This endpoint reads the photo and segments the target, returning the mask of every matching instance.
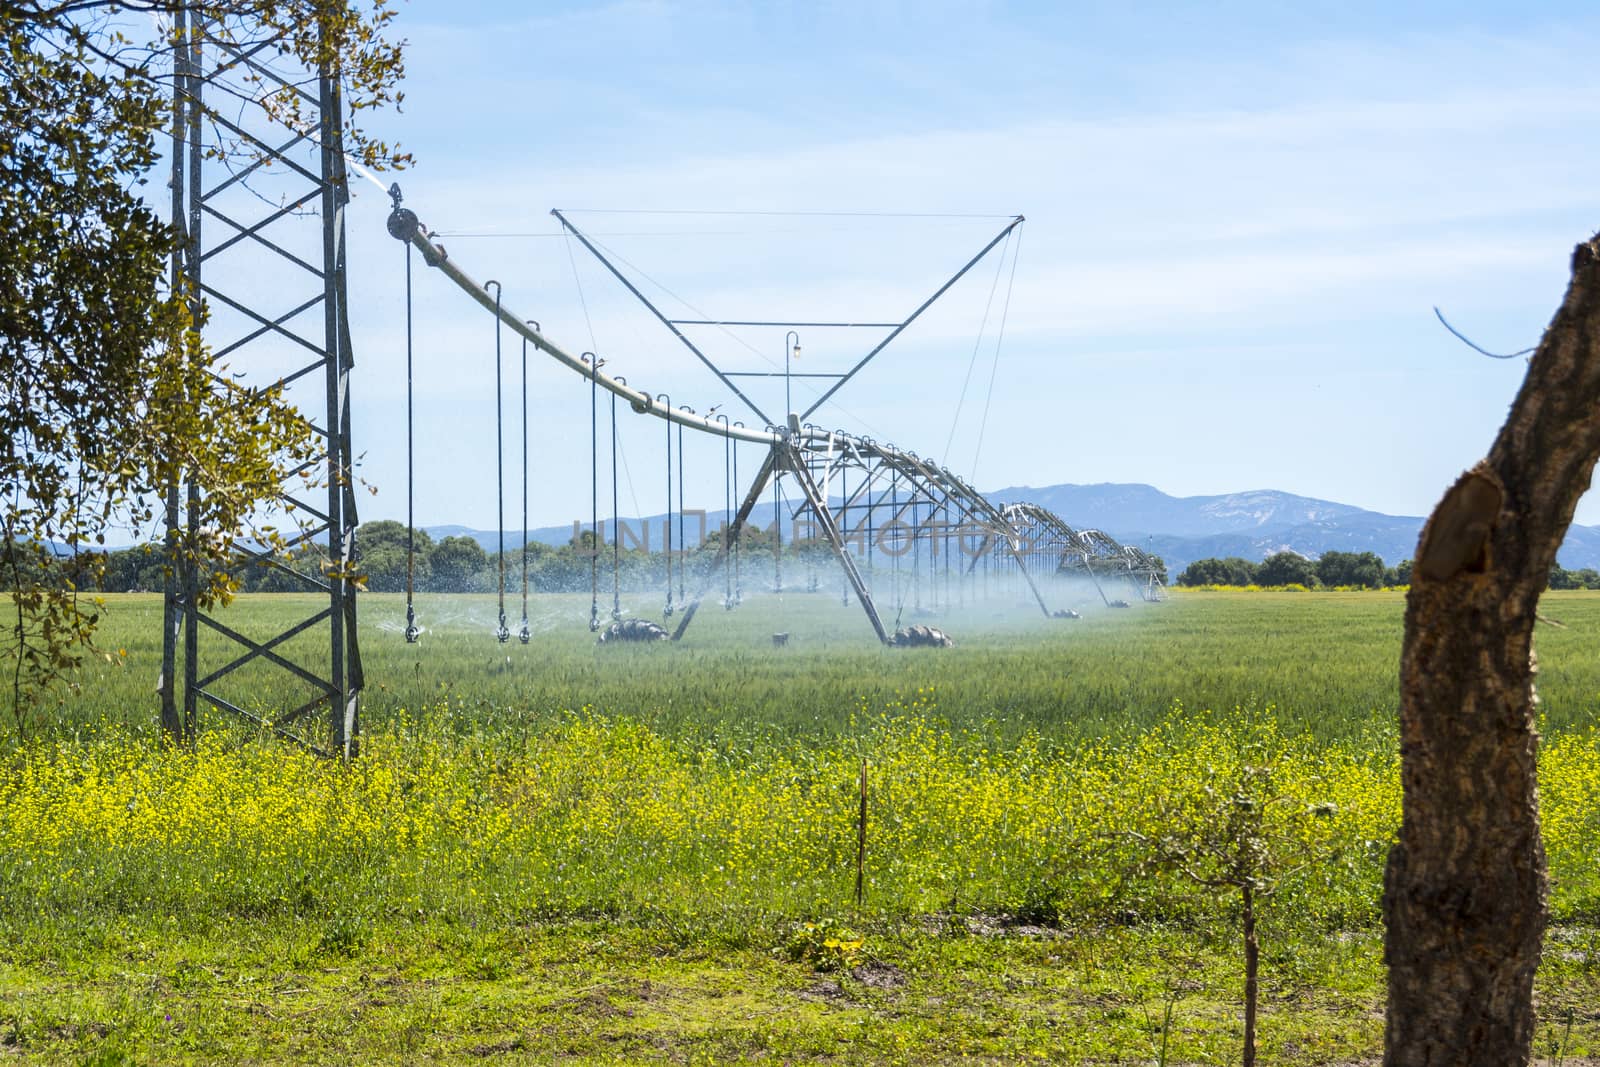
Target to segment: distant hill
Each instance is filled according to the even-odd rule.
[[[1416,516],[1393,516],[1348,505],[1272,490],[1257,490],[1214,496],[1173,497],[1149,485],[1107,483],[1092,485],[1059,485],[1039,488],[1011,487],[988,494],[1004,502],[1029,500],[1051,508],[1073,525],[1102,529],[1125,543],[1137,544],[1163,557],[1173,575],[1198,558],[1237,556],[1258,561],[1277,551],[1291,550],[1313,558],[1326,551],[1373,552],[1390,564],[1413,557],[1424,519]],[[1600,527],[1572,526],[1558,558],[1567,568],[1600,567]]]
[[[1008,487],[987,494],[1002,503],[1032,501],[1053,510],[1074,527],[1095,528],[1162,556],[1174,575],[1194,560],[1210,557],[1238,556],[1257,561],[1286,548],[1313,558],[1327,551],[1374,552],[1391,565],[1413,556],[1424,519],[1420,517],[1388,515],[1345,504],[1273,490],[1257,490],[1213,496],[1174,497],[1146,484],[1105,483],[1089,485],[1064,484],[1042,487]],[[1572,526],[1558,558],[1567,568],[1600,567],[1600,527]],[[492,552],[496,546],[495,533],[458,526],[426,527],[434,539],[455,535],[471,536]],[[571,525],[530,530],[530,540],[562,545],[572,537]],[[648,517],[652,535],[650,548],[660,549],[662,514]],[[715,529],[725,517],[720,511],[707,515],[707,530]],[[515,546],[520,530],[507,532],[507,547]],[[758,526],[771,519],[769,509],[756,515]],[[637,530],[639,520],[624,518],[625,523]]]
[[[1112,533],[1123,532],[1197,538],[1223,534],[1255,533],[1309,524],[1333,524],[1363,516],[1378,516],[1359,508],[1272,490],[1263,490],[1216,496],[1172,497],[1149,485],[1105,483],[1094,485],[1058,485],[1041,488],[1011,487],[988,493],[991,498],[1008,503],[1027,500],[1049,508],[1074,525],[1097,528]]]

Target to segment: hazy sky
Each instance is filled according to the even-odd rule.
[[[1562,295],[1571,247],[1600,226],[1600,15],[1586,5],[1120,4],[762,3],[527,4],[409,0],[395,26],[409,42],[404,112],[374,122],[418,157],[399,178],[411,206],[471,275],[503,281],[505,302],[573,351],[595,349],[632,382],[704,411],[727,394],[582,248],[561,238],[548,209],[863,214],[572,214],[672,317],[900,320],[1017,213],[1029,221],[860,376],[818,420],[942,459],[983,488],[1063,482],[1142,481],[1179,496],[1271,487],[1402,514],[1425,514],[1449,480],[1485,452],[1526,367],[1476,356],[1436,324],[1432,305],[1491,350],[1534,345]],[[493,322],[417,261],[418,523],[495,524]],[[357,438],[365,477],[379,488],[362,517],[404,517],[403,250],[384,233],[387,199],[363,185],[351,210]],[[567,522],[589,511],[588,388],[571,373],[542,361],[531,370],[532,524]],[[663,507],[661,423],[625,416],[623,514]],[[718,361],[741,371],[782,367],[782,329],[694,332]],[[885,332],[803,329],[800,370],[826,373],[847,367]],[[520,523],[519,348],[506,335],[507,522]],[[707,440],[690,448],[690,502],[722,505],[723,448]],[[781,384],[756,380],[763,406],[781,410]],[[1599,499],[1586,501],[1578,521],[1600,523]],[[995,217],[889,218],[898,212]],[[609,497],[609,430],[601,429]]]

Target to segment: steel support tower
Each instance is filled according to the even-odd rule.
[[[162,726],[174,740],[193,739],[202,706],[227,713],[324,754],[351,757],[357,753],[362,672],[357,635],[356,587],[351,579],[357,519],[352,471],[349,376],[353,362],[347,311],[344,207],[348,203],[340,85],[332,71],[286,70],[279,38],[267,33],[246,41],[181,9],[174,15],[174,116],[172,132],[172,223],[182,237],[171,266],[174,291],[186,292],[206,343],[232,375],[260,385],[281,384],[318,441],[319,453],[280,487],[278,501],[298,522],[277,551],[254,541],[231,545],[232,567],[270,570],[279,588],[313,595],[305,611],[283,629],[262,621],[263,612],[210,613],[199,605],[200,577],[192,565],[169,567],[163,610]],[[201,490],[191,472],[166,488],[165,515],[168,552],[206,537],[197,516]],[[296,109],[266,106],[293,97]]]

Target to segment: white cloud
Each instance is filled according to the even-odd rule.
[[[723,98],[686,100],[619,69],[633,55],[660,55],[681,12],[661,5],[611,5],[516,29],[530,40],[623,41],[620,57],[591,76],[556,58],[506,67],[491,58],[514,46],[457,30],[440,45],[471,68],[459,80],[431,81],[429,114],[452,115],[403,138],[425,161],[404,183],[409,207],[443,230],[554,232],[549,206],[746,210],[1021,211],[1030,215],[1008,325],[1007,369],[1032,387],[1006,394],[1005,455],[1036,465],[1023,474],[984,464],[996,481],[1098,479],[1090,468],[1045,470],[1051,455],[1022,447],[1018,436],[1050,416],[1043,397],[1124,388],[1115,361],[1089,353],[1143,351],[1144,372],[1157,382],[1186,374],[1186,352],[1277,351],[1296,375],[1389,373],[1401,346],[1451,342],[1426,319],[1433,302],[1509,337],[1538,331],[1559,298],[1569,247],[1600,221],[1599,150],[1589,135],[1600,118],[1600,82],[1589,75],[1587,36],[1501,41],[1479,33],[1336,41],[1265,50],[1253,66],[1217,69],[1202,55],[1158,72],[1121,44],[1130,80],[1146,79],[1142,95],[1074,104],[1075,84],[1047,86],[1025,107],[986,123],[942,113],[930,60],[903,54],[895,78],[929,100],[862,101],[863,115],[897,114],[889,125],[832,112],[798,124],[799,93],[741,100],[736,56],[694,53]],[[1002,224],[1000,220],[845,227],[820,219],[756,222],[716,216],[683,241],[619,235],[606,243],[711,314],[895,318],[909,311]],[[846,406],[914,447],[934,447],[928,411],[950,409],[993,275],[985,264],[884,358],[883,377],[864,381]],[[574,350],[589,347],[589,329],[561,240],[445,240],[473,275],[506,279],[508,302]],[[1237,489],[1283,473],[1231,439],[1210,451],[1136,421],[1084,411],[1082,439],[1063,424],[1065,446],[1166,465],[1142,480]],[[1394,508],[1465,446],[1430,454],[1429,421],[1453,418],[1398,406],[1354,408],[1342,418],[1415,443],[1415,452],[1354,476],[1310,467],[1350,462],[1322,444],[1273,450],[1307,466],[1306,483],[1379,486],[1358,502]],[[577,250],[589,315],[600,343],[638,361],[625,371],[697,397],[710,379]],[[428,352],[478,352],[485,340],[466,304],[432,283],[418,324]],[[1273,411],[1282,379],[1234,372],[1228,359],[1205,358],[1220,392],[1262,412],[1263,433],[1294,434],[1306,419]],[[1503,383],[1466,375],[1459,400],[1471,425],[1434,431],[1436,440],[1483,440],[1503,409]],[[456,360],[434,385],[447,408],[427,416],[441,427],[460,421],[484,383],[485,364],[476,356]],[[366,195],[352,237],[357,262],[398,262]],[[370,306],[373,360],[392,359],[394,266]],[[565,99],[616,112],[593,132],[540,125]],[[634,235],[662,219],[588,216],[585,227]],[[448,95],[491,78],[499,79],[493,110]],[[1316,359],[1294,347],[1305,331],[1336,333]],[[824,359],[835,339],[807,336],[808,353]],[[576,428],[587,410],[551,411]],[[873,392],[893,382],[899,407]],[[715,337],[733,357],[761,362]],[[372,392],[393,395],[393,378]]]

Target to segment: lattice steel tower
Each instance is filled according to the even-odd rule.
[[[174,289],[188,291],[207,343],[230,370],[259,385],[281,382],[319,442],[320,452],[280,488],[279,500],[300,518],[299,527],[277,553],[252,543],[233,544],[235,565],[267,568],[280,588],[316,594],[316,604],[285,629],[262,625],[261,612],[228,621],[199,609],[198,574],[184,566],[168,577],[164,603],[161,721],[169,736],[192,738],[203,703],[329,754],[356,754],[362,674],[356,628],[356,588],[349,579],[357,520],[351,465],[349,374],[353,363],[347,314],[344,207],[348,203],[339,84],[330,72],[285,71],[279,36],[242,40],[182,9],[175,15],[172,219],[183,239],[171,265]],[[200,490],[190,472],[165,492],[168,547],[203,536],[196,511]],[[293,126],[265,103],[275,95],[294,94],[303,125]],[[307,727],[325,714],[326,732]]]

